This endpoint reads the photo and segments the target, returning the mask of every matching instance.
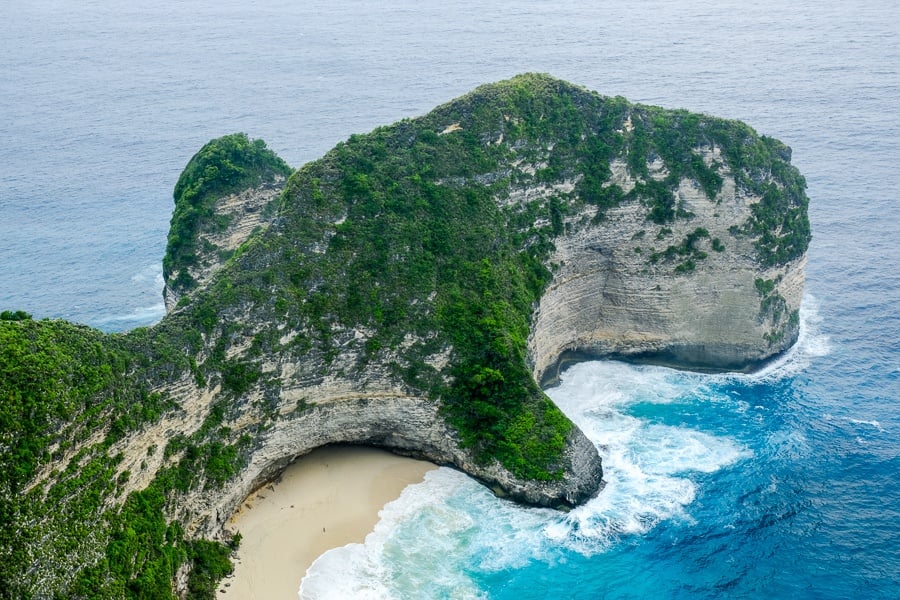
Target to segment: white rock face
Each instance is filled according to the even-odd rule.
[[[196,488],[178,500],[173,516],[179,518],[190,535],[219,538],[228,519],[249,494],[277,476],[292,461],[319,447],[331,444],[358,444],[382,447],[398,453],[456,467],[485,483],[500,495],[537,505],[560,507],[575,505],[594,495],[601,486],[602,468],[594,445],[575,427],[570,434],[566,459],[572,467],[561,482],[521,481],[497,463],[482,464],[474,460],[470,452],[460,446],[458,436],[440,415],[438,401],[411,394],[396,385],[386,371],[375,368],[363,377],[317,376],[320,365],[314,361],[298,363],[278,359],[267,367],[278,374],[283,384],[276,406],[261,411],[262,390],[253,389],[238,400],[239,419],[228,423],[237,437],[265,422],[264,433],[255,435],[248,462],[226,486],[206,488],[204,480],[197,482]],[[144,489],[161,467],[178,464],[180,453],[164,459],[162,450],[174,431],[189,437],[202,425],[221,390],[198,388],[189,376],[159,390],[172,396],[185,409],[122,441],[112,451],[124,455],[120,469],[133,473],[125,491]],[[343,353],[333,361],[338,370],[354,363],[358,357]]]
[[[402,454],[456,467],[484,483],[497,494],[535,505],[558,507],[574,506],[595,495],[602,485],[602,467],[595,447],[576,426],[571,430],[564,459],[571,467],[561,482],[522,481],[495,461],[486,465],[475,460],[470,451],[461,447],[458,436],[439,413],[439,402],[414,393],[398,384],[388,368],[378,364],[352,376],[334,374],[351,372],[360,357],[348,349],[335,357],[327,373],[317,355],[299,361],[277,356],[265,365],[265,370],[277,377],[280,387],[277,398],[266,399],[261,385],[242,395],[231,408],[237,418],[227,423],[236,440],[244,433],[253,431],[248,463],[226,485],[207,488],[205,480],[198,481],[191,491],[174,502],[174,514],[192,536],[221,537],[228,519],[250,493],[276,477],[288,464],[318,447],[333,444],[353,444],[377,446]],[[127,492],[145,488],[161,467],[176,465],[183,456],[179,453],[164,458],[163,448],[175,432],[189,437],[199,429],[223,391],[219,388],[200,388],[189,375],[157,390],[168,395],[184,409],[123,440],[111,450],[124,456],[119,470],[132,472],[121,498],[127,497]],[[440,367],[447,357],[439,352],[427,362]],[[357,332],[345,331],[344,338],[352,338]]]
[[[763,269],[758,263],[752,241],[746,236],[729,232],[732,227],[740,227],[750,215],[750,206],[760,200],[735,190],[734,179],[726,175],[722,190],[713,201],[694,183],[683,179],[677,194],[682,207],[694,215],[662,226],[646,220],[646,209],[637,200],[607,211],[603,222],[592,225],[593,208],[568,220],[571,232],[555,240],[556,248],[549,262],[558,266],[534,316],[529,353],[536,379],[546,383],[555,379],[560,358],[617,357],[646,360],[686,368],[718,370],[749,370],[788,348],[796,340],[798,326],[789,322],[791,312],[799,309],[803,291],[805,258],[775,268]],[[693,271],[677,272],[678,260],[650,259],[654,252],[661,253],[670,245],[677,246],[700,227],[709,233],[694,243],[707,257],[695,261]],[[772,280],[787,306],[775,320],[761,313],[761,297],[755,283],[757,279]],[[612,182],[627,191],[635,186],[627,171],[614,165]],[[712,248],[715,238],[725,248],[720,252]],[[775,337],[780,329],[783,335],[770,343],[766,336]]]
[[[458,468],[489,485],[498,493],[537,505],[564,506],[574,505],[593,495],[600,486],[601,470],[594,445],[577,429],[572,431],[569,455],[574,468],[564,481],[545,483],[519,480],[498,464],[482,465],[474,462],[468,452],[460,448],[457,437],[438,414],[437,404],[424,398],[411,396],[369,397],[361,396],[317,403],[296,416],[280,420],[259,440],[259,449],[253,453],[250,462],[227,487],[192,495],[182,506],[181,516],[188,522],[187,533],[210,537],[220,535],[229,517],[250,493],[275,477],[292,461],[318,447],[341,443],[379,446],[403,454]]]

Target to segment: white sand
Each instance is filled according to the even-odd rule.
[[[422,481],[425,473],[436,467],[431,463],[400,457],[381,450],[356,447],[330,447],[316,450],[287,467],[279,482],[264,487],[249,497],[228,523],[228,530],[241,532],[242,540],[237,555],[234,574],[220,583],[217,598],[221,600],[281,599],[297,600],[300,582],[311,563],[325,551],[354,542],[362,542],[377,522],[379,512],[387,502],[397,498],[407,485]]]

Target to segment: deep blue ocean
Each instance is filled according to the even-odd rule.
[[[897,0],[748,2],[734,0],[530,1],[197,0],[126,3],[109,0],[5,0],[0,7],[0,309],[24,309],[38,317],[62,317],[113,332],[152,323],[163,317],[161,267],[175,181],[189,158],[209,139],[239,130],[263,139],[294,167],[316,158],[349,135],[422,113],[483,83],[530,71],[547,72],[611,96],[739,119],[793,147],[793,162],[807,178],[812,230],[800,343],[778,362],[753,375],[704,375],[608,361],[572,366],[550,394],[596,443],[604,459],[606,488],[596,499],[566,515],[504,503],[458,472],[439,468],[387,507],[368,542],[331,551],[314,564],[303,584],[307,598],[609,598],[745,598],[900,599],[900,107],[900,5]]]

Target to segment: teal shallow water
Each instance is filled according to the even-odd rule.
[[[0,4],[0,264],[0,307],[66,318],[114,331],[152,323],[162,317],[161,262],[176,179],[190,156],[212,137],[239,130],[264,139],[294,167],[315,158],[350,134],[421,113],[478,85],[526,71],[544,71],[610,95],[740,119],[794,147],[794,162],[808,179],[814,240],[809,253],[804,319],[805,342],[774,370],[748,377],[708,376],[614,363],[589,363],[572,368],[551,394],[588,432],[605,457],[607,488],[596,500],[566,516],[507,505],[456,472],[440,469],[386,510],[373,539],[317,562],[308,582],[310,597],[347,597],[346,586],[366,586],[368,597],[610,598],[898,598],[900,423],[900,242],[897,238],[900,147],[900,39],[893,0],[842,3],[640,2],[433,2],[291,1],[286,0],[159,2],[125,8],[109,0],[40,0]]]
[[[528,509],[494,498],[487,490],[451,469],[435,471],[384,510],[381,523],[366,542],[330,551],[312,566],[301,588],[303,598],[722,598],[897,598],[899,515],[887,498],[897,498],[895,429],[896,417],[888,411],[835,402],[809,381],[827,377],[818,369],[833,357],[831,339],[825,334],[814,298],[805,299],[802,340],[784,359],[755,375],[705,375],[611,362],[583,363],[570,368],[550,394],[598,446],[604,460],[606,487],[596,499],[564,516],[551,510]]]

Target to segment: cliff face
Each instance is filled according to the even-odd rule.
[[[203,227],[195,234],[198,246],[202,249],[190,263],[180,265],[166,274],[163,294],[167,312],[171,312],[185,293],[207,284],[213,275],[252,234],[259,233],[269,226],[276,213],[273,207],[284,185],[286,177],[276,174],[267,182],[215,199],[208,219],[209,225]],[[178,285],[180,280],[190,280],[190,285]]]
[[[315,365],[275,359],[266,365],[284,384],[277,400],[267,400],[260,389],[246,394],[232,407],[239,416],[228,424],[237,434],[255,430],[251,446],[247,449],[245,462],[225,486],[215,485],[208,474],[199,471],[190,492],[180,496],[170,515],[178,519],[191,537],[221,538],[227,520],[250,493],[277,476],[290,462],[318,447],[333,444],[372,445],[444,465],[454,466],[483,482],[500,496],[508,496],[522,502],[558,508],[572,507],[593,496],[601,486],[602,469],[595,446],[575,427],[567,435],[564,462],[570,466],[561,479],[546,481],[519,478],[494,460],[486,463],[461,446],[458,433],[449,425],[441,411],[440,402],[397,385],[386,369],[373,369],[364,376],[321,376]],[[220,387],[202,389],[188,376],[157,390],[174,399],[183,410],[114,445],[110,452],[123,456],[117,471],[133,473],[122,492],[144,489],[162,469],[176,465],[185,455],[154,451],[171,439],[174,431],[189,438],[197,435],[217,409],[217,398],[230,395]],[[347,355],[335,358],[334,366],[351,366],[357,357]]]
[[[473,459],[471,453],[460,448],[455,432],[446,425],[435,402],[419,397],[383,396],[369,392],[335,400],[324,399],[308,410],[302,418],[284,418],[259,439],[259,448],[240,472],[223,490],[206,490],[190,495],[179,506],[176,516],[184,521],[189,535],[216,538],[221,536],[227,520],[250,493],[276,477],[292,461],[318,447],[338,443],[378,446],[402,454],[456,467],[484,483],[500,496],[510,495],[521,502],[563,508],[575,505],[594,495],[601,484],[600,463],[593,445],[578,429],[574,430],[568,443],[567,458],[573,466],[562,482],[542,482],[517,478],[496,463],[485,465]]]
[[[182,315],[242,286],[265,290],[265,297],[252,293],[215,305],[223,326],[209,326],[198,362],[219,352],[222,382],[234,370],[253,373],[247,386],[210,395],[230,398],[227,422],[234,440],[240,432],[254,431],[241,471],[226,488],[187,499],[180,507],[182,519],[202,535],[214,535],[244,497],[299,455],[326,443],[366,443],[459,467],[502,493],[526,502],[551,506],[579,504],[599,489],[601,470],[596,451],[577,428],[566,424],[549,433],[529,408],[515,419],[544,434],[515,439],[516,424],[447,402],[461,379],[472,404],[513,384],[517,368],[476,347],[477,366],[459,348],[470,340],[449,334],[441,320],[449,310],[442,278],[489,279],[493,287],[476,289],[477,304],[463,309],[477,313],[499,294],[507,303],[479,317],[474,329],[522,363],[529,379],[552,384],[563,361],[596,357],[625,358],[703,370],[750,370],[788,348],[796,340],[808,230],[802,179],[788,164],[790,149],[737,123],[607,99],[543,76],[527,76],[485,88],[419,119],[356,138],[292,176],[271,230],[256,233],[240,256],[215,273],[216,261],[201,254],[190,272],[200,291]],[[220,239],[256,229],[259,211],[234,208],[264,205],[277,195],[277,186],[269,183],[217,199],[215,206],[235,216]],[[500,436],[500,446],[542,447],[545,472],[534,477],[512,456],[485,444],[472,421]],[[519,347],[492,329],[517,300],[528,327]],[[471,269],[433,256],[459,252],[462,245],[472,245]],[[496,272],[507,268],[534,271],[523,285]],[[528,304],[515,299],[517,284],[536,290]],[[455,226],[460,203],[479,208]],[[409,265],[424,256],[434,260],[408,277]],[[481,157],[465,165],[451,162],[464,151]],[[135,468],[145,449],[138,446],[124,466]],[[522,402],[540,402],[541,393],[525,391]],[[506,264],[511,252],[527,256],[524,263]],[[226,245],[216,238],[201,245],[218,250]],[[459,288],[448,293],[459,309]],[[546,451],[554,435],[562,443]]]
[[[164,299],[167,311],[171,311],[183,295],[207,284],[212,276],[252,234],[262,232],[275,216],[275,202],[290,171],[288,165],[267,148],[261,140],[251,142],[245,134],[232,134],[206,144],[187,164],[174,189],[175,209],[171,222],[163,268],[165,282]]]
[[[777,264],[761,265],[753,239],[739,232],[761,198],[737,185],[728,169],[722,168],[722,186],[712,199],[694,182],[682,178],[675,192],[680,206],[692,216],[663,225],[648,221],[646,208],[638,201],[626,202],[606,212],[602,223],[586,227],[573,226],[570,233],[557,239],[550,261],[558,266],[536,312],[528,350],[537,380],[547,383],[554,381],[561,360],[609,357],[652,362],[686,369],[749,371],[793,345],[799,331],[797,316],[803,292],[805,255]],[[614,163],[609,183],[627,191],[634,189],[635,180],[622,163]],[[719,148],[696,148],[697,154],[709,163],[720,157]],[[569,219],[572,224],[592,218],[590,209]],[[760,291],[761,284],[771,281],[771,290]],[[667,258],[666,250],[672,246],[678,249]],[[772,310],[772,297],[780,304],[777,310]]]
[[[583,502],[603,486],[597,449],[542,392],[537,382],[553,383],[562,361],[588,357],[628,358],[694,369],[750,370],[795,342],[809,232],[804,180],[790,164],[790,149],[741,123],[629,103],[538,74],[482,87],[421,117],[353,137],[294,173],[261,143],[238,134],[210,142],[192,159],[175,188],[176,205],[164,265],[167,317],[154,327],[94,341],[101,334],[67,333],[98,352],[82,375],[82,351],[52,355],[83,382],[73,402],[33,427],[39,434],[20,445],[35,457],[25,485],[0,489],[0,508],[15,515],[0,535],[33,526],[35,540],[51,530],[55,545],[37,542],[8,556],[38,555],[43,569],[7,563],[27,593],[50,590],[63,596],[103,581],[113,596],[126,585],[168,586],[178,565],[209,560],[201,538],[228,537],[221,527],[243,499],[297,457],[325,443],[370,444],[457,467],[504,495],[532,504],[565,508]],[[60,563],[53,549],[85,538],[81,529],[55,518],[43,521],[12,500],[23,489],[37,506],[52,499],[70,514],[90,514],[91,541]],[[1,324],[22,350],[20,363],[33,343],[57,345],[38,323],[32,328]],[[129,522],[144,519],[156,537],[138,541]],[[125,558],[98,563],[105,543],[108,557],[141,553],[141,565]]]

